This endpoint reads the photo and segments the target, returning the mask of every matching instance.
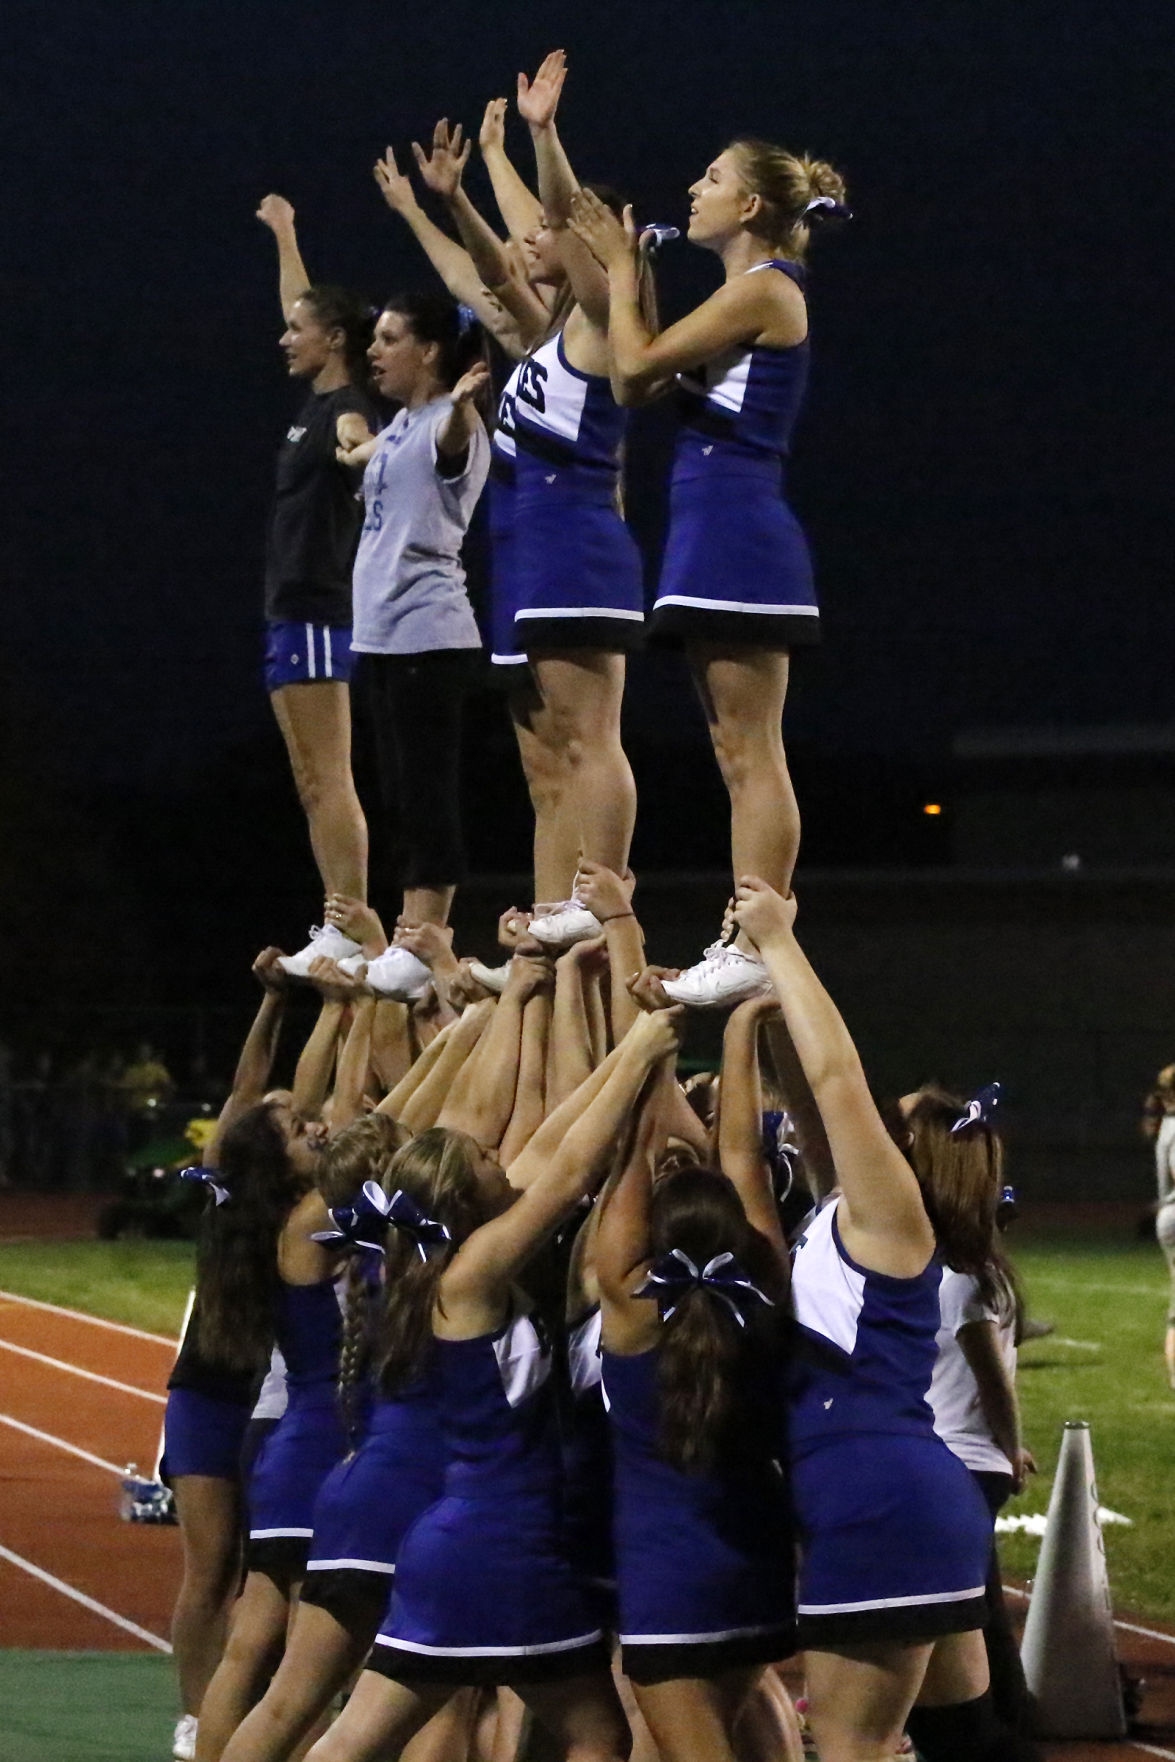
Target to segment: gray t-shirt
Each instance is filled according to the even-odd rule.
[[[367,653],[410,654],[440,649],[478,648],[482,644],[467,594],[460,554],[465,533],[489,471],[490,447],[483,425],[476,424],[463,473],[455,477],[443,477],[438,468],[436,435],[451,410],[447,394],[414,410],[401,409],[380,435],[364,475],[365,518],[354,566],[352,649]]]

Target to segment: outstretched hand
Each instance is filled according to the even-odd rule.
[[[290,984],[289,976],[279,964],[283,956],[283,951],[272,946],[263,950],[252,963],[252,972],[267,993],[278,993],[286,991]]]
[[[333,925],[353,941],[359,943],[368,959],[386,950],[388,942],[382,923],[374,909],[358,899],[337,893],[330,894],[325,903],[324,922]]]
[[[410,925],[398,920],[394,936],[394,945],[404,947],[431,970],[456,972],[458,963],[453,953],[453,930],[451,926],[444,926],[430,922]]]
[[[531,83],[521,71],[517,77],[517,107],[520,115],[534,131],[551,126],[554,120],[562,87],[566,76],[566,53],[561,49],[549,53],[542,62]]]
[[[308,981],[326,1001],[344,1003],[350,1002],[365,994],[368,989],[360,979],[344,973],[332,959],[320,955],[310,962],[307,973]]]
[[[399,170],[392,147],[387,146],[384,159],[376,161],[373,171],[377,183],[386,202],[393,211],[403,214],[419,206],[410,178]]]
[[[496,150],[504,148],[505,126],[505,119],[508,100],[504,97],[493,98],[487,103],[480,129],[478,138],[480,150],[483,156]]]
[[[619,875],[603,865],[581,857],[577,869],[575,884],[576,897],[602,924],[610,918],[629,915],[636,878],[630,869]]]
[[[499,946],[511,952],[517,948],[520,940],[529,934],[530,913],[515,907],[509,907],[500,916],[498,924],[497,938]]]
[[[630,205],[625,205],[622,223],[593,191],[582,188],[572,197],[569,224],[570,229],[606,270],[627,261],[635,261],[638,249],[638,240]]]
[[[733,919],[758,948],[762,949],[767,942],[789,934],[794,924],[797,907],[794,895],[782,896],[764,880],[755,876],[743,876],[737,883]]]
[[[454,408],[476,400],[484,391],[488,390],[491,382],[489,370],[485,363],[478,361],[456,382],[449,397]]]
[[[454,198],[460,188],[464,171],[472,149],[472,140],[464,140],[462,124],[457,123],[451,130],[447,118],[441,118],[434,128],[431,155],[426,154],[424,148],[417,142],[412,142],[412,150],[423,181],[438,197],[447,202]]]
[[[631,1042],[641,1049],[647,1049],[654,1063],[677,1055],[684,1037],[686,1011],[684,1005],[674,1004],[668,1007],[643,1014],[634,1022],[622,1044],[627,1045]]]
[[[263,198],[256,212],[256,218],[276,234],[284,230],[292,229],[294,225],[295,212],[288,200],[279,195],[271,193]]]
[[[672,1007],[671,1001],[662,986],[662,979],[679,977],[680,969],[654,965],[647,965],[627,982],[628,991],[641,1010],[646,1012],[663,1011]]]

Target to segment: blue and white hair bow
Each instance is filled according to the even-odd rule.
[[[480,322],[476,313],[473,308],[463,303],[458,303],[457,311],[458,328],[460,335],[464,336],[471,330],[474,325]]]
[[[808,202],[802,212],[801,219],[819,218],[826,218],[842,220],[848,220],[853,217],[852,210],[846,205],[827,195],[818,195]]]
[[[377,1182],[369,1179],[353,1204],[330,1209],[335,1228],[313,1233],[311,1239],[324,1245],[342,1250],[366,1250],[382,1256],[386,1252],[387,1215],[390,1202]]]
[[[990,1124],[1001,1097],[1001,1085],[997,1080],[981,1089],[967,1102],[961,1115],[951,1128],[951,1135],[964,1131],[976,1124]]]
[[[422,1259],[427,1262],[429,1249],[451,1243],[451,1231],[443,1223],[428,1217],[414,1199],[402,1189],[397,1189],[388,1201],[386,1215],[388,1223],[413,1241]]]
[[[681,235],[680,229],[674,226],[660,223],[648,223],[640,229],[641,236],[647,240],[646,250],[651,253],[658,251],[663,244],[679,239]]]
[[[656,1297],[661,1308],[661,1320],[668,1321],[690,1290],[701,1287],[724,1303],[740,1327],[746,1326],[744,1310],[752,1300],[774,1307],[772,1300],[747,1277],[729,1250],[714,1256],[701,1269],[681,1248],[674,1248],[652,1265],[645,1282],[635,1295],[639,1297]]]
[[[179,1170],[179,1179],[202,1182],[214,1196],[217,1208],[230,1199],[230,1190],[221,1182],[219,1170],[200,1165],[191,1165]]]

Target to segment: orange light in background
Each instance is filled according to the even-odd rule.
[[[943,810],[941,804],[935,802],[931,802],[923,805],[922,811],[924,815],[933,817],[942,815]]]

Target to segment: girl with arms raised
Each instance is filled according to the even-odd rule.
[[[799,845],[799,814],[784,754],[781,725],[792,647],[818,640],[819,618],[806,539],[784,498],[784,471],[809,369],[804,266],[811,226],[825,215],[845,215],[843,179],[828,165],[754,139],[738,139],[722,151],[691,189],[689,240],[720,257],[725,284],[702,305],[656,336],[644,319],[638,298],[639,244],[630,217],[623,226],[586,190],[573,198],[571,226],[608,271],[613,385],[622,403],[643,403],[676,386],[681,425],[672,474],[669,530],[651,629],[684,643],[730,800],[733,873],[757,872],[786,894]],[[669,996],[698,1007],[732,1003],[765,988],[762,966],[744,937],[736,945],[715,944],[701,963],[668,984]]]

